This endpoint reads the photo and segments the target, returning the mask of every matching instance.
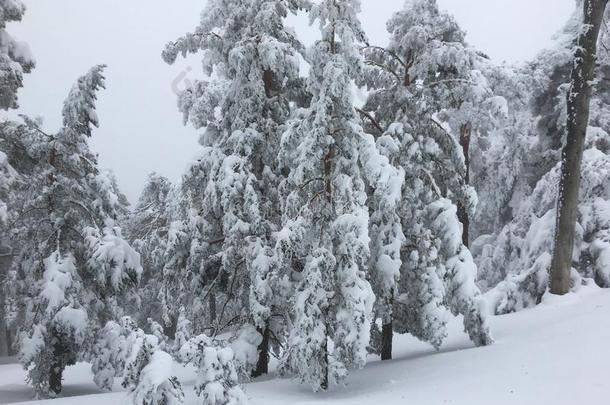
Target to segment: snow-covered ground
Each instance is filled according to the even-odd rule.
[[[397,337],[395,341],[395,360],[383,363],[373,358],[365,369],[352,374],[346,387],[336,387],[327,393],[316,394],[290,380],[269,378],[247,384],[246,389],[251,405],[305,405],[322,404],[353,405],[434,404],[500,405],[504,404],[607,405],[610,399],[610,290],[602,290],[595,287],[584,287],[577,293],[562,297],[547,297],[539,307],[514,314],[496,317],[491,320],[496,344],[490,347],[474,348],[462,330],[458,319],[450,325],[451,335],[440,353],[408,336]],[[66,370],[64,398],[54,400],[53,405],[113,405],[123,403],[126,394],[122,392],[102,393],[92,384],[87,364],[80,364]],[[17,364],[0,365],[0,404],[28,401],[32,399],[32,391],[24,384],[24,373]],[[177,372],[184,384],[187,395],[186,405],[197,403],[192,391],[194,377],[191,371],[177,368]],[[48,401],[35,401],[31,404],[44,404]]]

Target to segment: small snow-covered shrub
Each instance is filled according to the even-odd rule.
[[[172,373],[173,360],[170,355],[159,348],[159,341],[155,336],[146,334],[140,329],[134,329],[127,338],[127,345],[129,349],[129,354],[125,364],[124,379],[121,386],[130,390],[129,399],[133,405],[174,405],[183,401],[184,395],[179,380]]]
[[[238,375],[236,370],[233,351],[228,347],[218,347],[207,335],[199,335],[189,340],[180,350],[180,355],[184,362],[194,365],[197,370],[197,380],[194,388],[196,393],[200,397],[202,405],[247,405],[247,399],[238,382]]]

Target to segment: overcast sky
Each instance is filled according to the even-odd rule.
[[[176,182],[197,150],[197,131],[184,125],[177,110],[173,83],[180,85],[180,78],[197,77],[199,60],[195,57],[168,67],[161,61],[160,53],[165,43],[196,27],[205,0],[23,0],[29,9],[22,23],[9,25],[9,30],[16,38],[28,42],[37,61],[37,69],[25,79],[25,87],[20,93],[21,113],[44,117],[46,130],[53,131],[60,127],[62,102],[75,79],[95,64],[102,63],[109,65],[107,72],[107,90],[100,94],[98,110],[101,126],[94,134],[93,149],[99,153],[101,165],[114,171],[122,188],[132,203],[136,201],[148,172],[156,171]],[[573,12],[574,0],[438,0],[441,7],[453,14],[468,34],[467,41],[497,61],[518,62],[530,59],[540,50],[550,45],[552,36]],[[384,44],[386,40],[385,23],[392,12],[402,7],[403,0],[363,0],[362,21],[372,43]],[[314,32],[298,19],[290,19],[290,23],[297,24],[297,30],[309,38]]]

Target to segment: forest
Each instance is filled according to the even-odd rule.
[[[11,36],[10,26],[28,17],[21,0],[0,0],[0,109],[12,115],[0,118],[0,404],[11,403],[12,384],[22,384],[23,401],[79,397],[71,386],[75,373],[87,384],[85,403],[142,405],[363,404],[441,403],[449,398],[427,399],[389,387],[396,378],[406,391],[417,385],[418,368],[435,380],[459,378],[458,364],[472,364],[471,388],[486,380],[485,367],[509,369],[519,344],[534,354],[541,343],[557,349],[534,361],[546,373],[539,392],[531,380],[522,397],[450,397],[459,404],[576,404],[569,395],[559,402],[543,394],[573,384],[548,371],[559,366],[597,385],[579,387],[588,405],[603,404],[610,396],[607,374],[610,295],[610,13],[607,0],[575,0],[574,11],[550,47],[523,64],[499,63],[469,44],[457,20],[432,0],[397,0],[387,26],[388,44],[371,44],[361,24],[361,0],[206,0],[197,27],[159,48],[159,56],[167,65],[194,54],[201,60],[199,78],[177,94],[177,118],[198,134],[197,155],[177,183],[151,172],[138,200],[131,206],[112,171],[102,167],[91,142],[105,117],[96,115],[98,96],[106,87],[105,65],[96,65],[74,81],[61,108],[62,127],[56,132],[45,130],[42,119],[21,113],[18,96],[28,74],[39,67],[28,45]],[[304,15],[318,32],[317,42],[308,47],[287,20],[290,15]],[[511,372],[489,376],[490,381],[512,381]],[[418,354],[403,355],[411,347],[428,354],[424,365]],[[17,382],[3,386],[3,379],[16,374]],[[583,359],[599,359],[591,368]]]

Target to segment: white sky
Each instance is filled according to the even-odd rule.
[[[168,67],[159,57],[165,43],[195,28],[206,0],[23,0],[28,7],[24,22],[9,25],[10,32],[20,40],[28,42],[37,61],[37,69],[25,79],[25,87],[20,93],[21,112],[34,116],[42,116],[49,132],[60,127],[62,102],[74,80],[95,64],[102,63],[109,65],[107,72],[107,90],[100,94],[98,109],[101,128],[93,133],[93,149],[99,153],[101,165],[116,172],[121,187],[132,203],[136,201],[148,172],[155,171],[177,182],[197,149],[197,131],[182,125],[182,119],[176,108],[176,98],[171,85],[182,77],[197,77],[199,62],[197,56]],[[574,0],[438,0],[441,7],[453,14],[468,33],[467,40],[497,61],[517,62],[531,59],[538,51],[551,44],[551,38],[573,12]],[[392,12],[402,7],[403,0],[363,0],[362,21],[372,43],[382,44],[386,41],[385,22]],[[305,36],[317,35],[299,19],[290,19]]]

